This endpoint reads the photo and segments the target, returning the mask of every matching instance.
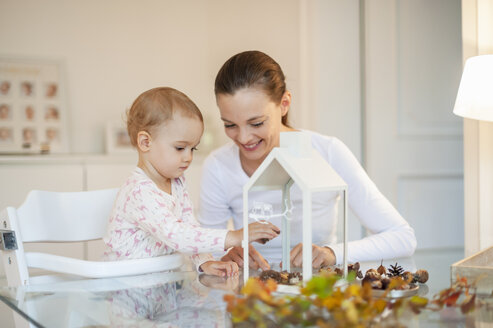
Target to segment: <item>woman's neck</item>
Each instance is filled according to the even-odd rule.
[[[240,151],[240,160],[241,166],[244,171],[247,175],[248,177],[252,177],[251,176],[260,165],[267,156],[267,155],[260,159],[255,161],[246,159],[242,154]]]

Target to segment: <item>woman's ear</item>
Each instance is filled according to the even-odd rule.
[[[149,133],[145,131],[139,131],[137,135],[137,145],[140,151],[145,152],[149,150],[150,148],[151,141],[151,137]]]
[[[291,104],[291,94],[289,91],[285,91],[281,99],[280,107],[281,105],[281,116],[285,116],[288,112]]]

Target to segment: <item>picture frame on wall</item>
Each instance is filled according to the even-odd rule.
[[[28,58],[4,57],[0,56],[0,154],[39,153],[69,153],[68,130],[67,132],[68,112],[66,97],[63,64],[58,60]]]
[[[106,125],[106,152],[109,154],[122,154],[135,153],[136,151],[132,145],[124,122],[113,121],[109,121]]]

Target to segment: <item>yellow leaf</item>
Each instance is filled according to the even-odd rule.
[[[361,288],[359,285],[353,284],[351,286],[350,284],[346,290],[346,295],[354,297],[360,296],[360,292]]]
[[[414,304],[415,305],[423,307],[427,305],[428,303],[428,299],[420,296],[414,295],[416,296],[414,296],[410,298],[410,302]]]
[[[377,313],[382,313],[387,305],[387,302],[383,299],[379,299],[375,301],[374,306],[377,311]]]
[[[327,297],[322,301],[322,305],[330,311],[333,309],[341,306],[341,299],[334,297]]]
[[[348,322],[354,325],[358,322],[358,312],[354,304],[349,300],[344,300],[341,305],[341,306],[345,311],[345,315]]]

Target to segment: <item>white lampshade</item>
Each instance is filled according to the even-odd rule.
[[[453,112],[457,115],[468,118],[486,121],[493,121],[493,55],[483,55],[470,58],[466,61]]]

